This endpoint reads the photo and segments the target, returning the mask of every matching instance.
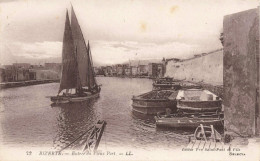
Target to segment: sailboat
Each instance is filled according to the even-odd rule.
[[[71,9],[71,23],[69,19],[68,10],[66,12],[65,29],[63,38],[62,59],[62,73],[60,83],[60,85],[57,96],[52,96],[51,101],[58,104],[63,103],[75,102],[79,102],[98,97],[101,90],[100,85],[98,85],[95,76],[92,59],[90,46],[88,41],[87,46],[75,13],[73,7]]]

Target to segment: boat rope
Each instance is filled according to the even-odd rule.
[[[94,128],[94,126],[92,126],[92,127],[82,134],[77,138],[69,144],[63,148],[58,152],[60,152],[66,149],[67,148],[79,139],[83,136],[88,132]]]

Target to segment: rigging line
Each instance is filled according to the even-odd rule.
[[[90,75],[89,68],[91,68],[91,65],[89,53],[89,45],[87,46],[87,50],[88,64],[88,74],[87,72],[89,80],[88,83],[88,87],[90,90],[90,84],[91,86],[90,81]]]
[[[91,56],[91,52],[89,42],[88,43],[88,49],[89,63],[90,68],[89,70],[90,74],[92,74],[93,79],[94,77],[93,81],[93,84],[96,84],[96,81],[94,76],[93,69],[93,64]]]
[[[91,64],[91,68],[92,74],[94,78],[94,83],[97,84],[96,81],[96,77],[94,77],[94,73],[93,64],[92,56],[90,48],[89,41],[88,41],[89,55],[90,60]]]
[[[85,132],[73,141],[69,144],[63,148],[58,152],[60,152],[64,150],[74,143],[75,142],[80,138],[86,134],[88,132],[94,128],[94,126],[93,126]]]
[[[77,74],[77,83],[79,83],[79,87],[82,88],[82,85],[81,84],[80,76],[79,76],[78,62],[77,62],[77,46],[75,47],[75,57],[74,58],[76,60],[76,69],[77,69],[77,73],[76,74]],[[78,84],[77,85],[78,85]]]

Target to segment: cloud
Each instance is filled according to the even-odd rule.
[[[163,57],[168,58],[173,58],[171,57],[180,58],[186,58],[191,57],[195,54],[211,51],[211,47],[204,47],[199,44],[188,44],[177,42],[171,42],[156,44],[158,43],[145,43],[129,41],[108,41],[102,40],[104,41],[96,41],[90,42],[92,52],[93,60],[101,64],[112,64],[125,62],[129,60],[146,59],[162,59]]]
[[[21,45],[21,48],[23,56],[30,57],[38,58],[40,59],[50,57],[54,57],[61,56],[62,50],[62,42],[51,42],[46,41],[42,42],[36,42],[32,44],[26,43],[17,43]]]
[[[5,44],[7,43],[1,43],[0,51],[1,63],[0,61],[1,64],[5,64],[10,63],[12,59],[13,61],[12,63],[20,60],[35,59],[41,59],[52,58],[61,57],[62,49],[62,43],[60,42],[49,42],[46,41],[42,42],[29,43],[15,42],[11,43]]]
[[[142,0],[138,1],[128,0],[123,1],[119,0],[97,0],[93,1],[71,0],[85,38],[85,40],[90,40],[94,59],[101,63],[119,63],[126,60],[133,59],[172,57],[185,58],[197,53],[204,52],[221,48],[221,44],[219,38],[223,23],[223,16],[248,9],[256,8],[259,0],[172,0],[158,1]],[[64,30],[65,16],[66,8],[70,8],[70,0],[47,0],[43,1],[33,0],[5,2],[1,3],[0,26],[0,39],[8,46],[9,50],[4,50],[6,55],[11,52],[14,56],[20,56],[30,58],[49,58],[57,56],[61,54],[62,39]]]

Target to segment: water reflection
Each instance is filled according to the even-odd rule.
[[[147,79],[134,79],[106,77],[98,77],[98,82],[102,84],[102,89],[100,94],[100,98],[82,103],[68,104],[55,107],[50,106],[51,100],[45,96],[51,96],[56,95],[59,87],[58,83],[45,84],[39,85],[8,89],[0,92],[0,101],[5,109],[4,112],[0,112],[1,125],[2,127],[3,144],[10,146],[43,147],[47,147],[54,148],[58,150],[66,146],[83,133],[99,120],[105,120],[107,124],[105,131],[99,146],[101,148],[112,148],[117,147],[129,149],[131,148],[146,149],[157,148],[172,149],[187,143],[188,138],[175,131],[167,130],[158,130],[155,125],[155,121],[153,116],[140,116],[132,113],[131,99],[133,95],[138,95],[152,90],[152,81]],[[81,141],[74,144],[80,145]],[[73,146],[69,148],[75,148]]]
[[[54,110],[58,110],[59,113],[57,117],[57,134],[54,138],[53,145],[55,149],[59,150],[63,148],[73,141],[78,137],[84,133],[92,126],[93,126],[97,119],[96,109],[92,107],[95,105],[93,104],[97,101],[95,98],[94,100],[90,100],[80,103],[63,104],[58,106],[54,107],[53,106]]]

